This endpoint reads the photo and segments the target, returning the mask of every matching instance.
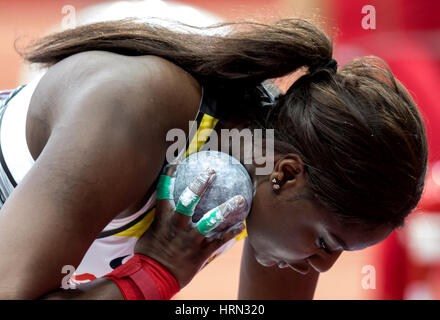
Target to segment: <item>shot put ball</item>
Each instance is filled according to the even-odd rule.
[[[254,193],[254,188],[253,183],[245,167],[235,158],[225,153],[217,151],[201,151],[192,154],[183,160],[178,166],[176,170],[174,190],[174,199],[176,206],[180,196],[184,190],[190,183],[194,179],[204,170],[208,168],[214,169],[216,173],[215,181],[206,189],[195,209],[192,220],[195,224],[205,213],[233,197],[237,195],[242,195],[246,201],[246,209],[241,213],[231,213],[224,222],[215,229],[217,231],[223,231],[241,221],[245,220],[251,208],[252,200]]]

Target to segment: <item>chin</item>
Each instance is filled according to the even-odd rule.
[[[261,265],[265,267],[271,267],[277,264],[277,263],[270,258],[268,257],[263,257],[256,255],[255,254],[255,258],[257,262]]]
[[[271,255],[267,252],[271,252],[270,251],[262,250],[255,249],[253,246],[254,252],[254,256],[257,262],[261,265],[265,267],[271,267],[278,264],[277,260]]]

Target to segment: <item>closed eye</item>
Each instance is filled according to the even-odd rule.
[[[324,240],[324,239],[320,237],[319,240],[319,247],[323,249],[326,253],[331,254],[332,254],[332,252],[328,247],[328,246]]]

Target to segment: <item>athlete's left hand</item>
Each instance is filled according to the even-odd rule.
[[[143,254],[158,261],[174,275],[181,288],[187,285],[208,259],[216,250],[243,231],[245,227],[243,221],[224,231],[218,233],[214,236],[206,237],[228,214],[240,210],[245,210],[245,199],[241,196],[236,196],[210,211],[210,215],[205,215],[195,226],[190,219],[196,202],[185,207],[186,200],[201,197],[215,178],[215,171],[211,169],[206,170],[193,180],[186,191],[186,197],[180,197],[177,209],[172,198],[172,190],[163,189],[164,180],[170,182],[176,170],[176,166],[169,166],[163,174],[168,178],[162,177],[162,189],[158,191],[158,197],[154,220],[151,227],[141,236],[135,247],[135,253]]]

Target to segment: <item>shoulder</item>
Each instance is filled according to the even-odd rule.
[[[70,84],[89,82],[88,80],[98,80],[98,76],[108,76],[114,81],[124,83],[135,84],[141,80],[149,80],[149,82],[168,80],[171,84],[186,80],[192,85],[197,86],[197,82],[191,75],[175,64],[167,60],[157,56],[146,55],[142,56],[128,56],[105,51],[86,51],[67,57],[49,68],[48,72],[52,77],[61,76],[64,81],[68,81]]]
[[[197,113],[201,97],[201,88],[195,78],[178,66],[162,58],[154,56],[126,56],[103,51],[87,51],[70,56],[50,67],[39,83],[33,95],[29,109],[30,125],[33,119],[37,119],[36,123],[45,122],[46,129],[44,133],[39,134],[42,138],[35,138],[35,154],[39,154],[56,126],[67,126],[72,124],[72,118],[92,122],[107,122],[109,126],[116,123],[138,135],[149,135],[152,130],[159,131],[163,133],[172,128],[187,128],[189,120],[193,120]],[[35,128],[34,133],[40,132]]]
[[[99,106],[99,113],[113,112],[117,111],[124,115],[150,119],[167,113],[170,126],[175,125],[169,115],[174,115],[178,118],[195,116],[201,97],[201,89],[199,83],[188,73],[178,66],[162,58],[154,56],[128,56],[102,51],[88,51],[73,55],[59,62],[50,68],[40,82],[34,95],[44,95],[45,105],[52,109],[45,111],[51,114],[50,121],[56,121],[72,108],[81,108],[81,105],[89,105],[89,103],[80,104],[88,99],[97,102],[93,105]]]

